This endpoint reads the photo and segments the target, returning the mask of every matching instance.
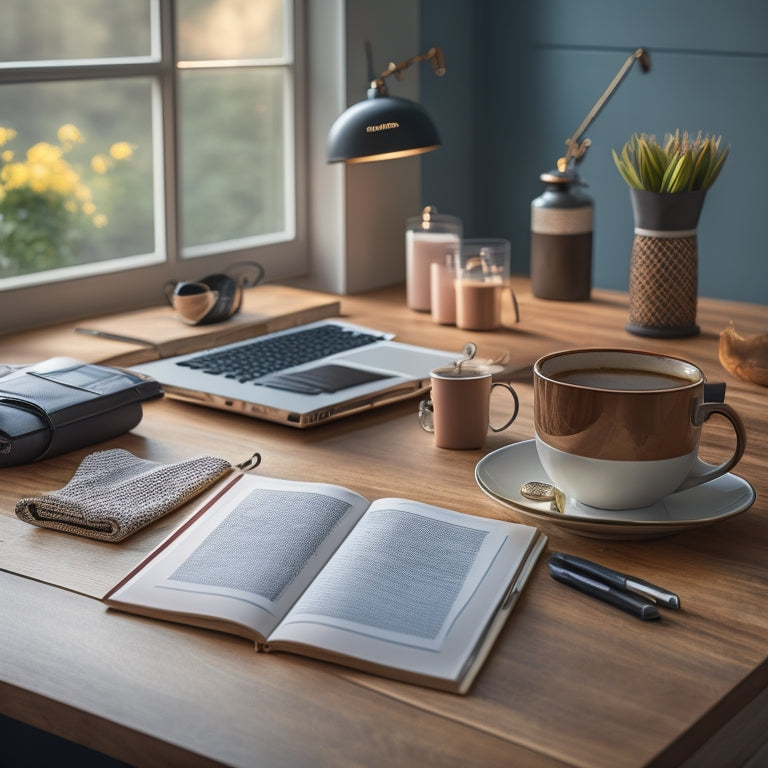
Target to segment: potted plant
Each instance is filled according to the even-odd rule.
[[[619,153],[613,150],[614,163],[629,186],[635,226],[630,273],[630,317],[627,329],[633,333],[656,336],[683,336],[697,334],[696,315],[698,270],[697,228],[706,193],[721,172],[729,151],[720,138],[699,133],[693,138],[680,130],[666,135],[662,145],[652,135],[634,134]]]

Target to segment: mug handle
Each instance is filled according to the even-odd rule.
[[[418,411],[420,425],[426,432],[434,433],[434,410],[431,398],[423,399],[419,404],[419,413]]]
[[[491,392],[495,387],[500,386],[506,388],[512,395],[514,402],[514,410],[512,416],[502,426],[496,427],[489,423],[490,429],[494,432],[499,432],[504,430],[510,426],[515,420],[519,411],[519,400],[517,394],[510,384],[506,382],[493,382],[491,385]]]
[[[509,291],[511,301],[514,315],[514,322],[519,324],[520,320],[520,316],[519,307],[516,296],[511,284],[507,283],[507,288]]]
[[[178,281],[171,280],[167,281],[163,287],[163,291],[168,304],[172,306],[173,302],[173,298],[174,292]]]
[[[719,402],[705,402],[699,404],[694,410],[692,421],[696,427],[702,426],[712,414],[719,413],[730,421],[735,431],[737,443],[733,454],[731,458],[719,465],[711,465],[699,459],[693,471],[677,490],[684,490],[710,481],[727,473],[736,465],[743,455],[746,445],[746,430],[740,417],[729,405]]]

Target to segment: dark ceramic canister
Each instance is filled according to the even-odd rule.
[[[634,222],[634,235],[630,267],[629,290],[629,321],[625,329],[637,335],[660,337],[683,337],[699,334],[699,328],[696,323],[698,280],[698,256],[697,227],[706,194],[706,190],[666,193],[630,188]]]
[[[572,171],[552,171],[539,176],[545,183],[545,191],[531,203],[531,283],[533,295],[539,298],[568,301],[585,301],[590,299],[592,280],[592,243],[594,204],[578,174]]]

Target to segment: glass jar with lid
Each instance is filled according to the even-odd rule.
[[[408,218],[406,224],[406,276],[407,304],[411,309],[419,311],[431,311],[431,263],[445,264],[460,248],[462,235],[462,221],[456,216],[439,214],[435,206],[426,206],[420,215]]]

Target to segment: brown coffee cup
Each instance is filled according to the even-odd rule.
[[[419,417],[422,428],[426,431],[434,433],[436,447],[451,449],[478,449],[484,444],[489,428],[495,432],[503,431],[513,423],[519,411],[519,400],[513,388],[507,382],[492,382],[492,373],[490,367],[474,364],[463,363],[431,370],[431,399],[420,402]],[[514,406],[512,415],[502,426],[490,425],[489,414],[491,391],[499,386],[509,391],[513,399]]]
[[[536,447],[541,464],[552,482],[567,495],[585,504],[604,509],[628,509],[648,506],[677,491],[712,480],[730,471],[742,457],[747,439],[742,421],[731,407],[721,402],[705,402],[705,375],[694,363],[657,353],[622,349],[576,349],[545,355],[534,364],[534,414]],[[699,460],[698,453],[703,423],[716,412],[730,421],[736,436],[736,446],[729,459],[716,467]]]

